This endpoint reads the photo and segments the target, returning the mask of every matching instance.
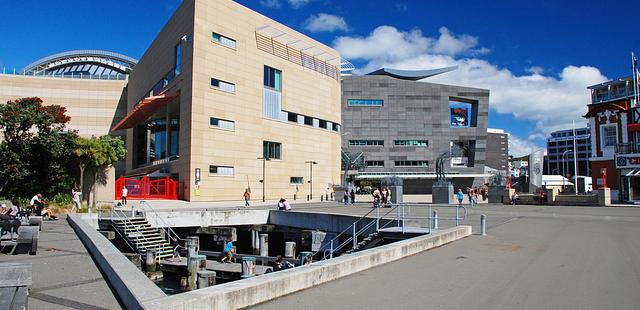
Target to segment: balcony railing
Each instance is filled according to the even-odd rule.
[[[598,103],[610,101],[618,99],[622,99],[634,96],[634,92],[632,88],[628,90],[622,90],[612,91],[608,93],[604,93],[598,94],[593,97],[593,103]]]
[[[630,142],[632,143],[620,143],[616,145],[615,149],[615,153],[618,154],[631,154],[640,153],[640,143],[634,142]]]

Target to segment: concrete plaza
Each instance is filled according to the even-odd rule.
[[[255,309],[561,309],[637,309],[640,305],[640,240],[640,209],[622,207],[608,208],[523,206],[482,205],[477,209],[470,210],[468,219],[477,233],[480,213],[487,214],[488,236],[474,235],[439,248],[422,253],[256,306]],[[362,213],[361,207],[338,208],[330,212]]]

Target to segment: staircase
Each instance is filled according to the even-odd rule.
[[[144,217],[124,217],[120,218],[115,218],[111,219],[111,225],[129,245],[133,250],[142,255],[144,255],[148,250],[152,250],[156,252],[155,256],[157,261],[172,257],[173,249],[157,228],[152,227]]]
[[[346,251],[347,252],[344,253],[349,254],[374,247],[379,243],[383,241],[383,238],[379,237],[379,233],[377,232],[373,232],[368,235],[359,242],[356,245],[356,246],[351,249]]]

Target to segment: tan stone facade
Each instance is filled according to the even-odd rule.
[[[4,74],[0,74],[0,103],[5,103],[10,100],[27,97],[40,97],[46,105],[56,104],[66,107],[71,119],[67,127],[78,131],[79,135],[87,137],[94,136],[100,136],[108,134],[111,127],[126,114],[126,80],[97,80],[34,76],[27,76]],[[96,200],[114,200],[114,188],[115,170],[111,168],[107,180],[107,184],[97,187]]]
[[[128,97],[129,111],[174,66],[174,49],[177,44],[182,43],[181,73],[166,86],[166,93],[179,92],[180,96],[168,105],[180,110],[179,159],[170,161],[167,172],[178,176],[181,187],[179,191],[183,199],[194,201],[240,200],[246,186],[251,188],[253,201],[262,198],[262,172],[263,141],[281,142],[281,157],[266,162],[265,176],[265,195],[268,200],[281,198],[292,199],[295,193],[301,199],[309,194],[310,166],[305,161],[317,161],[313,168],[313,189],[314,199],[326,193],[330,184],[340,184],[340,133],[335,130],[265,117],[263,111],[264,65],[281,70],[281,110],[290,112],[340,125],[340,84],[338,79],[304,67],[299,64],[257,48],[256,29],[269,26],[336,56],[338,52],[295,31],[231,1],[225,0],[186,0],[177,10],[141,59],[130,76]],[[210,165],[233,167],[232,175],[209,174]],[[233,129],[216,128],[209,124],[212,117],[233,122]],[[235,41],[235,49],[211,40],[213,32]],[[227,91],[211,86],[211,78],[234,84],[234,91]],[[127,132],[128,153],[134,153],[134,132],[130,128]],[[136,169],[135,157],[128,156],[127,170]],[[201,171],[200,182],[196,187],[195,172],[198,167]],[[291,184],[292,178],[302,179],[302,184]],[[339,57],[333,61],[338,64]]]

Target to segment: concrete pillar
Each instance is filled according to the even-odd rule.
[[[391,203],[395,204],[404,202],[403,201],[403,186],[389,186],[389,187],[391,194]]]
[[[145,270],[147,273],[156,271],[156,267],[155,252],[151,250],[147,250],[147,252],[145,254]]]
[[[259,250],[260,256],[268,256],[268,234],[260,234],[259,237]]]
[[[611,192],[610,188],[599,188],[598,191],[598,198],[599,206],[610,206],[611,204]]]
[[[216,281],[216,273],[217,272],[208,270],[198,271],[198,288],[200,289],[208,287],[215,285]]]
[[[260,251],[260,243],[259,232],[254,230],[252,230],[251,233],[252,253],[254,255],[259,255]]]
[[[196,255],[199,253],[199,237],[195,236],[197,237],[187,237],[186,239],[187,253],[187,258],[191,256]]]
[[[206,270],[206,255],[194,255],[189,257],[188,258],[187,262],[188,280],[188,285],[187,283],[188,290],[193,290],[197,289],[198,272]]]
[[[256,258],[251,256],[246,256],[242,258],[242,276],[240,277],[244,278],[253,277],[255,274],[255,264]]]
[[[547,199],[546,203],[549,205],[553,205],[555,201],[557,191],[553,188],[547,188],[546,191],[547,195]]]
[[[292,258],[295,257],[296,247],[296,242],[285,242],[285,254],[284,256],[288,258]]]

